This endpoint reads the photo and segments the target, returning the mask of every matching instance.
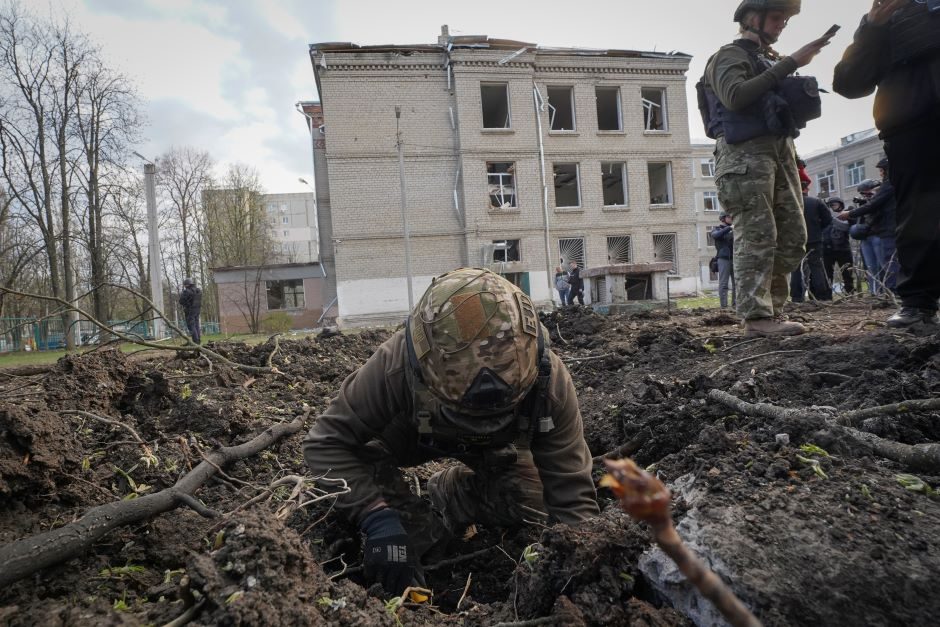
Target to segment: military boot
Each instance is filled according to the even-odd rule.
[[[806,332],[806,328],[802,324],[795,322],[778,320],[771,318],[759,318],[759,319],[744,320],[745,337],[766,337],[789,336],[799,335]]]
[[[919,323],[934,324],[940,324],[936,310],[911,307],[902,307],[899,311],[890,317],[886,322],[889,327],[896,328],[905,328]]]

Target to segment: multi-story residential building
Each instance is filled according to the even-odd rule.
[[[714,156],[715,142],[711,140],[697,140],[692,143],[692,174],[694,201],[696,220],[696,237],[700,274],[703,286],[712,289],[717,288],[717,273],[710,272],[709,261],[715,254],[714,242],[709,233],[718,223],[718,218],[721,208],[715,183],[715,161]]]
[[[554,267],[573,259],[588,268],[621,264],[670,264],[672,293],[694,292],[700,287],[700,254],[694,214],[685,82],[690,56],[676,53],[542,48],[530,43],[475,37],[451,37],[445,27],[436,45],[360,47],[349,43],[312,44],[310,54],[322,105],[301,103],[312,133],[323,256],[327,253],[324,213],[329,214],[339,315],[346,324],[401,318],[409,306],[402,211],[402,173],[409,231],[414,300],[435,276],[462,265],[493,266],[542,304],[552,301]],[[403,152],[403,169],[399,171],[398,144]]]
[[[885,155],[883,144],[875,129],[868,129],[841,138],[839,146],[814,152],[803,157],[807,164],[807,172],[813,180],[811,191],[821,198],[827,198],[831,196],[840,196],[850,205],[852,197],[857,195],[856,188],[858,184],[867,179],[879,179],[879,174],[876,165]]]
[[[277,263],[306,263],[318,261],[319,254],[317,242],[316,213],[316,200],[314,192],[306,193],[266,194],[261,198],[269,220],[271,232],[275,246],[274,255]]]

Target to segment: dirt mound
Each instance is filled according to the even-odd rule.
[[[835,413],[937,396],[940,391],[940,333],[928,326],[901,332],[871,326],[872,303],[860,299],[831,307],[805,306],[789,311],[813,330],[806,336],[776,339],[745,338],[733,316],[712,310],[602,316],[580,307],[542,316],[554,349],[570,369],[579,396],[586,437],[594,456],[614,451],[653,467],[675,492],[674,517],[681,534],[769,625],[860,625],[930,624],[940,609],[934,590],[940,566],[940,502],[928,489],[940,487],[940,473],[912,472],[826,422]],[[533,527],[512,532],[478,527],[475,537],[454,543],[426,572],[431,604],[388,605],[363,586],[359,530],[333,512],[331,498],[300,509],[292,507],[292,477],[306,474],[299,433],[242,462],[233,464],[198,492],[199,500],[226,517],[206,520],[186,507],[112,533],[85,555],[0,590],[0,621],[15,624],[166,624],[200,601],[193,624],[321,624],[488,625],[545,618],[564,625],[718,625],[716,615],[652,545],[648,532],[622,515],[605,490],[599,492],[603,514],[578,529]],[[276,367],[278,375],[248,374],[231,365],[171,357],[142,363],[111,351],[64,359],[51,371],[22,381],[0,378],[0,543],[63,526],[94,505],[151,494],[171,485],[217,447],[237,445],[309,409],[314,420],[341,384],[393,331],[367,331],[295,340],[280,338],[260,345],[214,344],[212,349],[239,364]],[[864,431],[907,444],[940,442],[938,411],[879,412],[855,425]],[[799,412],[778,418],[744,415],[709,399],[712,389]],[[434,464],[403,470],[422,495]],[[76,408],[117,424],[62,413]],[[308,496],[332,488],[307,481]]]

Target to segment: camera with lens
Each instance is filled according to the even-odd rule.
[[[856,206],[860,207],[868,203],[870,199],[863,196],[855,196],[852,200]]]

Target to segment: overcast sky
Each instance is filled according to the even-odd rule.
[[[481,35],[532,42],[547,46],[679,51],[694,55],[688,79],[692,138],[704,137],[692,92],[708,57],[737,34],[731,18],[739,0],[581,0],[566,3],[525,0],[476,0],[461,2],[441,0],[69,0],[21,0],[38,11],[68,11],[77,26],[100,44],[108,60],[138,83],[149,120],[141,153],[151,158],[177,144],[207,149],[220,164],[238,161],[257,167],[268,193],[307,191],[297,177],[313,181],[309,138],[302,116],[293,109],[297,101],[319,99],[308,54],[309,43],[345,40],[359,44],[404,44],[435,43],[443,23],[456,35]],[[776,48],[785,55],[824,33],[833,22],[844,26],[829,46],[803,73],[817,76],[822,87],[830,88],[833,68],[872,0],[805,1],[803,13],[793,19]],[[836,143],[841,136],[872,127],[871,98],[851,101],[831,93],[824,96],[822,118],[811,123],[796,144],[802,155]]]

